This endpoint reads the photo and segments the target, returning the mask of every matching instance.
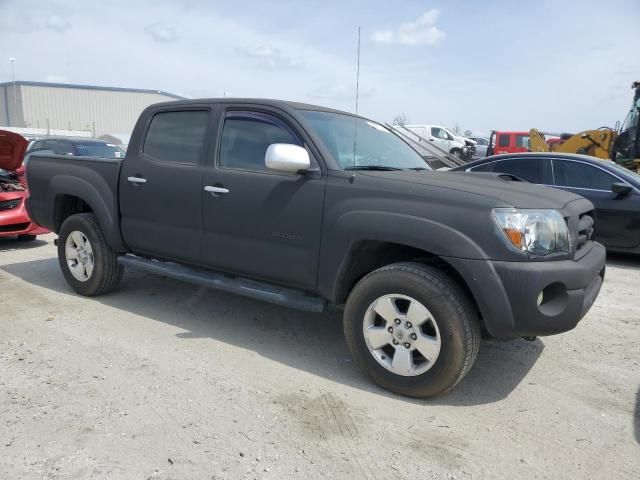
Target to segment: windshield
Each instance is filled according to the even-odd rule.
[[[90,156],[108,158],[124,158],[125,155],[123,150],[113,144],[110,144],[98,142],[77,142],[75,145],[75,149],[77,153],[77,156]]]
[[[341,168],[346,170],[363,167],[381,167],[391,169],[422,169],[431,170],[425,160],[412,148],[387,128],[377,123],[358,117],[335,113],[312,111],[302,111],[301,113],[313,130],[338,162]]]
[[[638,99],[632,106],[630,111],[624,123],[621,131],[624,132],[633,128],[637,126],[640,119],[640,99]]]

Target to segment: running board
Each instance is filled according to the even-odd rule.
[[[132,267],[163,276],[228,292],[287,307],[310,312],[323,312],[326,308],[326,301],[316,296],[311,296],[302,291],[239,277],[227,275],[204,269],[185,266],[177,263],[159,261],[129,254],[118,257],[118,263],[127,267]]]

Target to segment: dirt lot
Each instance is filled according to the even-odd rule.
[[[29,245],[0,239],[0,476],[3,480],[40,478],[231,479],[345,478],[382,479],[557,478],[640,479],[640,259],[616,258],[610,260],[605,285],[596,305],[574,332],[528,342],[484,341],[474,369],[450,395],[436,400],[416,401],[392,395],[374,386],[354,367],[342,338],[340,315],[305,314],[137,272],[128,272],[119,291],[93,300],[76,296],[62,280],[51,235]]]

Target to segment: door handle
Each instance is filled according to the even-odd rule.
[[[204,186],[204,191],[214,194],[224,194],[229,193],[229,189],[221,187],[209,186]]]
[[[135,185],[142,184],[146,183],[148,181],[144,178],[140,177],[131,176],[127,178],[127,181]]]

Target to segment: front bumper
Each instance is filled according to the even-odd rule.
[[[599,292],[604,279],[606,255],[605,248],[600,244],[594,242],[588,247],[589,251],[576,260],[537,262],[511,262],[449,258],[445,259],[465,278],[477,302],[486,328],[491,335],[498,338],[508,338],[551,335],[567,331],[575,327],[592,306]],[[539,304],[539,294],[543,292],[542,303]]]
[[[6,210],[0,210],[0,237],[5,237],[21,235],[36,235],[45,234],[49,232],[48,230],[32,222],[26,209],[25,203],[23,200],[18,207]]]

